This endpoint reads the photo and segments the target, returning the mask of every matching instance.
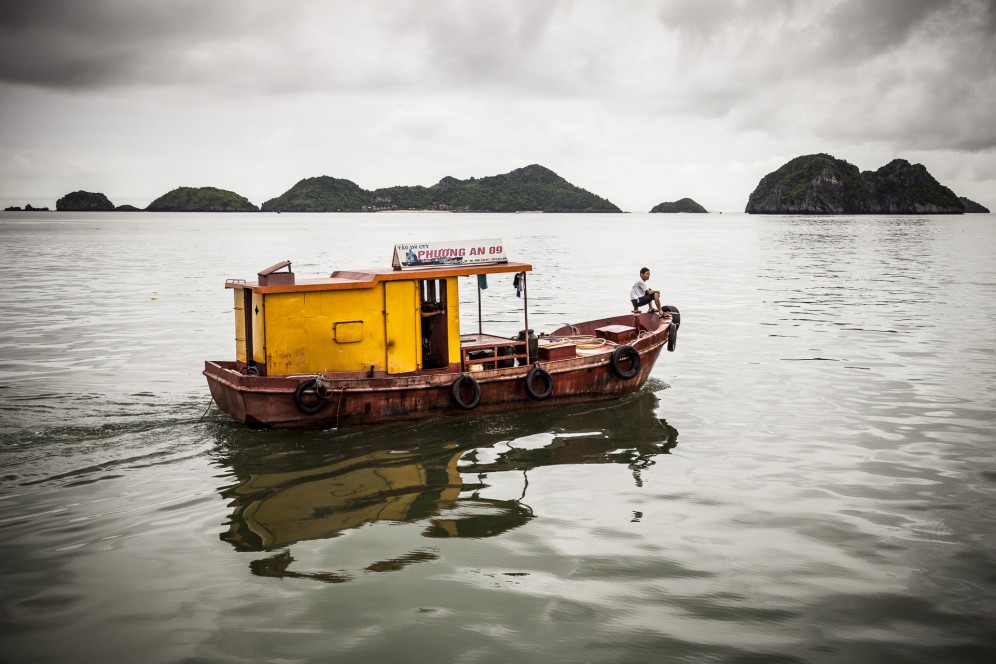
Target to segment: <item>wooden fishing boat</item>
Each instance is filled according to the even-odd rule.
[[[532,265],[507,261],[500,240],[396,246],[392,268],[335,272],[325,279],[298,281],[288,260],[259,271],[257,283],[232,278],[224,284],[234,295],[236,358],[231,361],[206,361],[204,372],[216,405],[241,423],[277,428],[321,429],[460,413],[500,411],[617,397],[641,389],[664,346],[673,351],[680,318],[675,308],[663,318],[654,313],[629,313],[570,324],[537,336],[529,329],[526,279]],[[479,317],[477,333],[461,334],[458,278],[512,272],[523,296],[524,329],[514,338],[485,334]]]

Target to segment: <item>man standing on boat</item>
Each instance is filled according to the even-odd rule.
[[[654,311],[654,303],[658,314],[663,315],[660,299],[660,292],[649,288],[646,282],[650,276],[650,271],[648,267],[643,267],[640,272],[640,279],[633,284],[630,297],[633,307],[633,313],[638,315],[640,306],[646,304],[650,304],[650,311]]]

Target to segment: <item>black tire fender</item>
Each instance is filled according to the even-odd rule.
[[[546,399],[551,395],[554,388],[554,379],[550,373],[537,364],[532,367],[528,373],[525,380],[525,388],[528,395],[531,399],[539,401]],[[535,386],[535,382],[538,378],[544,382],[545,387],[541,390],[537,390]]]
[[[329,393],[323,394],[322,390],[318,389],[318,378],[311,378],[299,384],[295,391],[294,396],[295,404],[300,411],[309,415],[317,413],[327,405],[329,398]],[[304,400],[304,393],[315,387],[315,395],[318,399],[318,403],[310,404]]]
[[[641,367],[641,359],[638,351],[632,345],[620,345],[613,350],[610,363],[613,373],[619,378],[623,380],[629,380],[635,377],[639,374]],[[624,369],[623,364],[628,360],[632,366],[628,369]]]
[[[680,327],[681,318],[680,313],[677,307],[670,305],[666,305],[661,307],[663,312],[671,314],[672,320],[676,327]]]
[[[667,350],[670,352],[674,352],[676,345],[676,338],[678,326],[673,322],[669,324],[667,346]]]
[[[451,384],[451,396],[456,405],[465,410],[471,410],[479,404],[481,397],[481,389],[479,383],[474,377],[467,374],[462,374]],[[469,401],[465,401],[461,394],[462,386],[468,381],[472,389],[472,397]]]

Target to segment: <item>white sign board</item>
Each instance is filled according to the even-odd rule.
[[[502,240],[496,239],[396,244],[391,265],[396,269],[435,267],[498,263],[508,263]]]

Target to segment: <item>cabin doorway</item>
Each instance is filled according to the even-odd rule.
[[[449,364],[448,318],[447,311],[447,283],[445,279],[426,279],[420,281],[420,310],[421,322],[422,366],[426,369],[446,368]]]
[[[252,308],[253,306],[252,295],[252,291],[248,289],[243,289],[243,308],[244,318],[243,323],[245,331],[245,340],[246,362],[247,366],[254,366],[253,322]]]

